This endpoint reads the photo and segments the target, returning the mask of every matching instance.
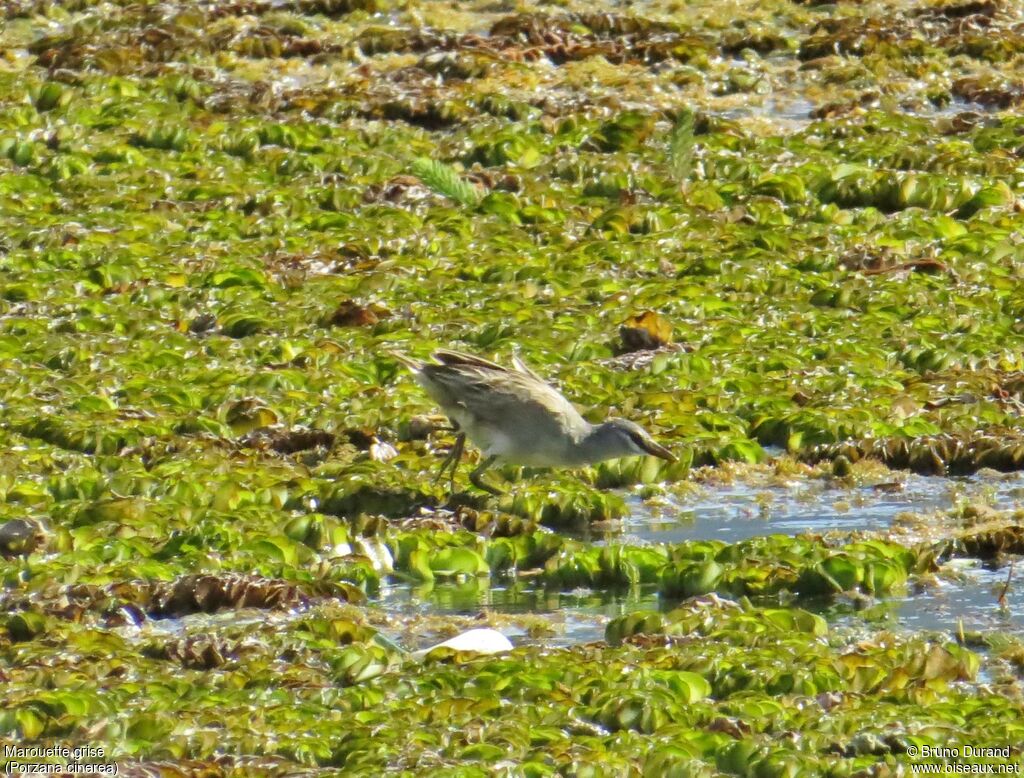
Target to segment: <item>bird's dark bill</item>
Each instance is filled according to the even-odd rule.
[[[672,462],[676,462],[676,457],[666,448],[651,440],[645,440],[639,441],[640,446],[649,454],[662,459]]]

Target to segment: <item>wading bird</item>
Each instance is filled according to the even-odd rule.
[[[501,493],[481,480],[483,473],[498,460],[526,466],[545,467],[576,467],[618,457],[652,455],[672,462],[676,459],[669,450],[659,444],[639,425],[621,418],[612,418],[597,426],[585,420],[570,402],[514,356],[511,369],[473,355],[439,349],[433,355],[435,363],[420,362],[399,354],[392,355],[409,368],[417,381],[438,404],[453,423],[457,435],[455,444],[443,463],[437,477],[441,478],[449,467],[452,484],[467,438],[483,452],[485,458],[470,474],[471,483],[495,496]]]

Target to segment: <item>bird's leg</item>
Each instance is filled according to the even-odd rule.
[[[454,494],[454,484],[456,471],[464,450],[465,434],[460,432],[457,436],[454,445],[443,462],[434,480],[435,485],[443,477],[445,470],[450,468],[450,491]]]
[[[496,461],[497,457],[493,455],[487,457],[471,472],[469,477],[472,484],[478,488],[498,497],[502,494],[499,490],[485,483],[482,479],[483,473]]]

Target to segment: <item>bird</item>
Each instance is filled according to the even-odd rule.
[[[470,354],[444,349],[433,352],[433,362],[423,362],[393,351],[393,356],[410,370],[418,384],[435,400],[451,421],[457,434],[454,446],[444,461],[435,481],[440,480],[450,467],[451,489],[467,438],[482,451],[484,458],[470,474],[471,484],[496,496],[502,493],[482,480],[483,473],[498,460],[532,467],[577,467],[619,457],[651,455],[674,463],[677,458],[638,424],[622,418],[611,418],[600,424],[592,424],[582,417],[572,403],[535,373],[516,356],[510,368]]]

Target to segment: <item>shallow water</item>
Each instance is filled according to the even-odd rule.
[[[680,601],[660,597],[654,589],[616,593],[586,591],[554,592],[522,587],[500,587],[468,591],[455,585],[440,584],[425,596],[404,583],[387,586],[370,604],[394,616],[477,616],[482,614],[535,615],[547,617],[553,633],[531,637],[523,627],[511,624],[496,627],[518,645],[540,644],[557,647],[602,640],[608,620],[636,610],[671,611]],[[983,568],[978,560],[957,560],[943,568],[950,578],[928,588],[854,607],[847,603],[820,609],[806,604],[837,626],[882,628],[895,631],[936,631],[954,639],[960,632],[995,631],[1024,636],[1024,567],[1017,566],[1003,606],[997,601],[1009,574],[1008,568],[994,571]],[[433,639],[427,635],[424,644]]]
[[[675,543],[688,540],[717,539],[732,543],[752,537],[771,534],[823,533],[832,531],[887,530],[898,515],[907,512],[927,513],[954,508],[965,503],[981,503],[1000,510],[1024,506],[1024,478],[1020,474],[958,478],[940,478],[903,474],[898,480],[850,488],[832,479],[750,482],[704,486],[691,496],[654,503],[634,499],[630,515],[621,523],[628,538],[652,542]]]
[[[613,593],[584,590],[560,592],[514,583],[508,586],[494,581],[491,588],[469,588],[455,584],[437,584],[427,593],[405,584],[393,584],[382,588],[379,597],[371,601],[371,605],[380,607],[391,615],[402,617],[431,615],[474,616],[481,614],[534,615],[543,616],[550,626],[552,633],[537,637],[530,636],[522,626],[512,624],[496,627],[517,645],[540,644],[552,646],[564,646],[604,639],[605,624],[614,617],[638,610],[658,610],[667,607],[652,586],[645,591]]]
[[[637,610],[671,611],[679,601],[660,597],[653,587],[615,593],[581,590],[566,592],[546,591],[531,585],[494,583],[492,588],[440,583],[427,590],[404,583],[386,584],[368,604],[400,622],[423,617],[443,617],[488,617],[489,623],[519,645],[569,646],[603,639],[608,620]],[[852,603],[844,602],[819,609],[806,604],[838,627],[939,632],[952,639],[961,632],[1003,632],[1024,636],[1024,567],[1017,565],[1003,607],[998,602],[1010,569],[989,570],[976,560],[955,560],[945,566],[939,581],[929,587],[873,602]],[[194,614],[181,618],[147,620],[141,627],[119,628],[140,637],[159,635],[181,637],[248,625],[265,625],[267,621],[285,622],[303,616],[302,612],[267,612],[263,610],[249,609],[214,614]],[[403,637],[384,626],[381,631],[410,651],[422,648],[446,638],[449,634],[427,629],[415,637]],[[522,616],[537,616],[545,622],[545,631],[530,635]],[[503,624],[501,615],[511,617]],[[469,622],[459,628],[470,629]]]
[[[741,104],[716,112],[728,119],[741,119],[753,118],[771,121],[779,127],[795,131],[803,129],[813,122],[811,115],[815,107],[814,103],[799,94],[788,95],[776,93],[760,99],[747,99]]]
[[[979,560],[959,559],[946,564],[942,572],[947,578],[934,587],[891,600],[899,624],[908,629],[933,630],[955,634],[961,631],[999,631],[1024,635],[1024,568],[1020,564],[995,570],[986,568]],[[1001,606],[999,599],[1005,589],[1005,598]]]
[[[1001,510],[1024,505],[1024,478],[1020,475],[945,479],[901,474],[902,488],[862,486],[850,488],[832,480],[780,482],[772,479],[700,486],[693,494],[654,505],[635,499],[633,513],[621,523],[621,531],[590,538],[595,542],[672,543],[695,539],[720,539],[729,543],[770,533],[792,534],[866,530],[885,531],[901,513],[946,510],[965,503],[982,503]],[[563,591],[546,590],[530,581],[492,579],[481,582],[419,584],[392,581],[382,585],[366,604],[393,619],[395,630],[379,624],[383,633],[412,651],[444,640],[445,616],[461,618],[460,629],[487,624],[506,634],[516,645],[566,646],[604,639],[605,624],[612,618],[638,610],[672,611],[680,601],[661,597],[652,585],[633,591],[606,592],[583,589]],[[953,559],[930,580],[899,595],[877,600],[843,601],[819,608],[810,603],[802,606],[820,613],[836,627],[941,632],[952,638],[963,632],[1004,632],[1024,636],[1024,560],[993,570],[977,559]],[[195,614],[181,618],[147,620],[142,626],[121,628],[138,635],[194,635],[223,628],[301,618],[302,612],[270,612],[248,609],[214,614]]]
[[[652,503],[634,498],[630,515],[621,522],[621,531],[589,535],[592,542],[669,543],[701,539],[719,539],[730,543],[761,535],[888,530],[900,513],[944,511],[968,503],[981,503],[1000,510],[1024,506],[1024,478],[1021,474],[939,478],[898,473],[899,480],[852,488],[832,479],[780,481],[776,478],[702,486],[689,496]],[[672,610],[679,602],[662,599],[654,589],[615,593],[580,590],[569,592],[544,591],[529,584],[492,582],[492,587],[440,583],[426,590],[402,583],[388,584],[370,603],[395,616],[508,614],[544,616],[551,624],[553,634],[532,637],[522,628],[509,625],[500,629],[515,643],[561,646],[603,639],[605,625],[611,618],[637,610]],[[1024,635],[1024,564],[1017,564],[1003,607],[997,602],[1010,569],[989,570],[978,560],[957,559],[947,563],[931,585],[857,607],[842,603],[821,611],[834,624],[904,630],[940,631],[954,637],[959,631],[994,630]]]
[[[814,116],[815,109],[820,107],[801,90],[790,92],[773,92],[764,96],[744,94],[742,101],[737,101],[736,95],[720,99],[718,107],[712,107],[710,113],[732,120],[750,119],[769,122],[780,130],[800,132],[818,120]],[[917,94],[904,97],[901,109],[910,115],[933,120],[950,119],[962,113],[976,113],[985,121],[984,117],[993,115],[994,110],[979,103],[956,99],[940,106],[923,100],[908,101]]]

